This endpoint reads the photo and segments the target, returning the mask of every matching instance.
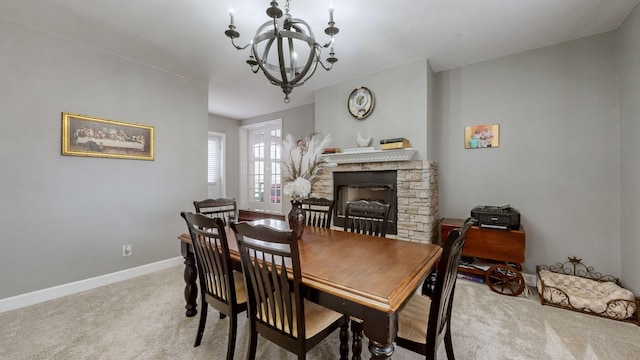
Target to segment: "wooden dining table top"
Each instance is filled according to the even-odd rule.
[[[381,312],[394,313],[400,308],[434,267],[443,249],[438,245],[371,236],[338,230],[307,226],[299,242],[299,250],[303,285],[310,287]],[[226,231],[232,260],[239,262],[240,258],[234,232],[227,226]],[[288,229],[288,223],[277,220],[256,220],[254,224],[259,223],[281,229]],[[178,237],[182,242],[191,243],[190,235],[182,234]]]

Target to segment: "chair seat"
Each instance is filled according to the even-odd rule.
[[[312,302],[305,299],[304,301],[305,333],[307,339],[311,338],[325,329],[338,320],[343,317],[343,315],[334,311]],[[297,323],[295,320],[295,306],[294,308],[293,316],[294,316],[292,333],[297,337]],[[280,314],[278,314],[276,325],[277,328],[281,329]],[[289,333],[289,331],[286,321],[285,324],[285,331]],[[274,325],[273,320],[269,319],[269,324]]]
[[[311,338],[328,327],[333,323],[343,317],[343,314],[334,311],[317,304],[310,301],[304,300],[305,312],[305,330],[307,338]]]
[[[428,327],[428,323],[431,304],[431,298],[417,294],[414,294],[410,300],[398,315],[398,328],[397,337],[405,339],[417,343],[426,344],[426,332]]]

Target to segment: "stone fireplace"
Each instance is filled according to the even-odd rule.
[[[439,221],[438,202],[438,168],[436,163],[425,161],[387,161],[383,159],[372,161],[370,156],[366,161],[359,162],[355,156],[353,160],[341,158],[337,166],[323,169],[312,190],[312,196],[336,199],[334,192],[336,188],[334,178],[334,173],[373,172],[395,172],[396,214],[395,213],[396,234],[387,236],[403,240],[423,242],[438,243],[438,225]],[[376,184],[371,184],[373,189],[381,190]],[[343,225],[337,225],[334,220],[333,226],[341,228]],[[358,184],[354,187],[363,187]],[[330,156],[329,161],[333,161]]]

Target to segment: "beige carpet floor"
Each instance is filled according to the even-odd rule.
[[[189,359],[225,359],[228,319],[219,320],[216,312],[210,311],[201,347],[193,348],[199,316],[187,318],[184,314],[182,267],[173,268],[74,295],[0,314],[0,359],[12,360],[33,359]],[[492,293],[486,285],[459,280],[455,297],[452,326],[455,352],[457,360],[535,359],[570,360],[622,360],[640,359],[640,326],[540,305],[537,295],[513,298]],[[338,357],[338,332],[309,352],[307,359],[334,359]],[[258,359],[296,359],[293,355],[259,338]],[[245,359],[248,344],[246,318],[240,317],[236,359]],[[400,360],[421,358],[406,350],[397,347],[393,357]],[[443,346],[439,350],[439,358],[446,359]]]

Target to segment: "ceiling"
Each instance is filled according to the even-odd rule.
[[[0,18],[95,47],[110,53],[209,85],[209,113],[235,119],[243,119],[313,103],[315,90],[415,61],[428,59],[436,72],[617,29],[640,0],[394,0],[290,0],[290,14],[307,21],[316,33],[318,42],[324,43],[328,40],[323,31],[327,25],[329,4],[333,5],[335,22],[340,31],[335,40],[336,56],[339,60],[330,72],[319,69],[307,83],[293,91],[290,103],[284,104],[281,89],[270,84],[261,73],[252,74],[245,62],[250,50],[236,51],[224,34],[229,22],[228,10],[233,7],[240,44],[246,44],[254,34],[258,26],[268,20],[265,12],[270,0],[1,0],[0,5]],[[279,0],[280,8],[284,7],[285,0]]]

